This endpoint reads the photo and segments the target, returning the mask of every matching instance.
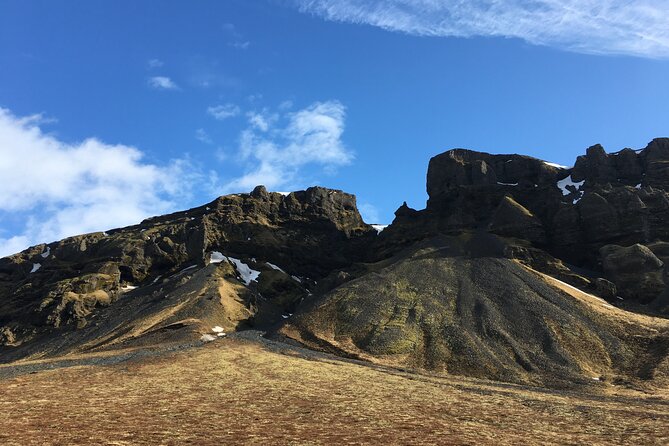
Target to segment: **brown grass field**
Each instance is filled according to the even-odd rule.
[[[242,338],[228,338],[185,350],[111,365],[77,366],[34,372],[0,379],[0,445],[185,445],[251,445],[456,444],[530,444],[615,445],[669,444],[669,395],[662,391],[646,394],[629,390],[613,390],[604,383],[598,393],[559,392],[458,377],[437,377],[352,362]]]

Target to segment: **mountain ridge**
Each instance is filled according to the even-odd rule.
[[[251,193],[222,196],[203,206],[147,219],[137,225],[35,246],[0,260],[0,358],[5,361],[185,340],[214,339],[218,333],[253,328],[318,349],[398,366],[547,386],[587,385],[600,380],[623,385],[664,384],[669,370],[667,263],[669,252],[669,138],[657,138],[640,151],[625,149],[608,155],[600,145],[591,146],[571,169],[522,155],[495,155],[457,148],[435,156],[429,162],[427,177],[428,203],[423,211],[399,206],[392,224],[381,231],[362,221],[353,194],[317,187],[284,195],[257,186]]]

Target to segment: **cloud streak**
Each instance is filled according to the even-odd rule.
[[[376,26],[388,30],[423,36],[443,36],[462,37],[483,36],[519,38],[532,44],[549,46],[587,54],[617,54],[653,58],[669,58],[669,0],[637,0],[632,2],[620,0],[475,0],[471,1],[451,0],[289,0],[302,12],[315,14],[329,20]]]
[[[211,116],[218,120],[225,120],[236,116],[240,114],[241,110],[237,105],[230,103],[215,106],[211,106],[207,108],[207,113]]]
[[[199,180],[199,175],[186,160],[175,160],[163,166],[143,162],[143,153],[134,147],[107,144],[93,137],[77,143],[66,143],[42,131],[39,116],[17,117],[8,110],[0,108],[0,190],[0,220],[21,221],[18,229],[9,234],[0,234],[0,256],[12,254],[34,244],[53,241],[64,237],[137,223],[148,216],[161,214],[172,210],[188,198],[189,185]]]
[[[353,153],[346,148],[341,138],[344,130],[345,108],[339,101],[316,102],[302,110],[282,114],[271,113],[267,110],[248,113],[248,128],[241,133],[238,156],[246,166],[245,174],[228,182],[224,187],[225,192],[240,192],[247,191],[260,184],[272,189],[283,187],[302,187],[304,180],[300,181],[302,170],[308,165],[322,168],[329,171],[348,164],[353,160]]]
[[[148,82],[149,86],[155,89],[162,90],[178,90],[179,88],[175,82],[168,77],[162,76],[155,76],[150,78],[149,78]]]

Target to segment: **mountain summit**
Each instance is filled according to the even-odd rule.
[[[339,355],[389,365],[553,387],[608,383],[641,386],[666,385],[669,381],[669,299],[667,265],[669,257],[669,139],[661,138],[639,151],[627,149],[608,155],[600,145],[593,146],[569,168],[526,156],[494,155],[457,148],[431,158],[427,176],[428,205],[423,211],[399,206],[393,223],[382,231],[362,221],[353,194],[317,187],[282,195],[258,186],[251,193],[223,196],[206,205],[183,212],[147,219],[136,226],[68,238],[0,259],[0,358],[5,361],[163,344],[208,341],[227,333],[252,328],[264,331],[268,337]]]

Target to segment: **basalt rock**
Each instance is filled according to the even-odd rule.
[[[429,199],[426,208],[410,218],[399,215],[387,235],[401,234],[406,241],[415,242],[421,238],[442,234],[454,234],[468,230],[484,230],[497,234],[525,240],[570,264],[589,271],[594,278],[608,274],[603,270],[600,249],[606,245],[631,246],[635,244],[647,245],[669,240],[669,138],[654,139],[644,150],[625,149],[608,154],[600,144],[588,148],[585,155],[578,157],[573,168],[557,166],[531,157],[516,155],[495,155],[463,149],[455,149],[433,157],[428,167],[427,188]],[[633,299],[649,300],[648,293],[661,287],[649,287],[642,295],[632,289],[624,291],[632,282],[617,280],[619,291]]]
[[[193,272],[207,266],[216,251],[266,271],[255,292],[267,305],[248,300],[243,305],[253,309],[248,316],[251,324],[255,312],[263,308],[262,320],[273,323],[307,294],[300,281],[315,282],[334,269],[343,268],[364,258],[363,246],[375,238],[376,230],[364,223],[357,210],[354,196],[340,191],[315,187],[285,195],[269,192],[260,185],[252,193],[223,196],[206,205],[186,211],[148,219],[136,226],[73,237],[57,242],[39,245],[12,256],[0,259],[0,328],[10,323],[23,328],[17,330],[3,329],[2,342],[7,345],[42,336],[58,329],[84,328],[93,322],[96,314],[120,300],[144,290],[156,299],[169,293],[166,288],[178,285],[187,270]],[[279,270],[270,269],[267,264],[280,265]]]
[[[391,225],[379,232],[361,219],[353,194],[317,187],[281,195],[259,186],[249,193],[223,196],[201,207],[145,220],[137,225],[39,245],[0,260],[0,361],[176,342],[210,341],[230,331],[256,328],[280,339],[290,338],[314,349],[391,365],[548,386],[590,385],[594,382],[637,383],[669,379],[669,181],[669,139],[656,139],[641,151],[626,149],[608,155],[601,146],[592,146],[570,169],[522,155],[495,155],[458,148],[431,158],[427,178],[427,208],[420,210],[401,204]]]

